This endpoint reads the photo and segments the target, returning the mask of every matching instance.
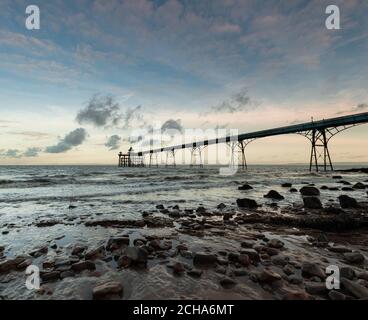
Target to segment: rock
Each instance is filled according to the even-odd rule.
[[[285,265],[283,268],[283,272],[288,276],[292,275],[293,273],[294,275],[294,270],[292,266],[290,265]]]
[[[160,210],[164,210],[165,209],[164,205],[160,204],[161,205],[157,205],[156,208],[156,209]]]
[[[82,261],[72,264],[71,269],[75,271],[80,272],[84,270],[96,270],[95,263],[91,261],[86,260],[88,261]]]
[[[32,260],[31,259],[27,259],[25,260],[16,266],[17,269],[21,270],[25,269],[30,265],[32,264]]]
[[[73,277],[75,276],[75,273],[69,270],[65,271],[64,271],[60,273],[60,278],[63,279]]]
[[[87,251],[85,255],[84,256],[86,260],[91,260],[95,259],[99,256],[101,256],[105,255],[105,247],[103,246],[99,246],[94,248],[93,248]]]
[[[344,288],[351,294],[357,298],[361,299],[365,299],[368,298],[368,289],[357,283],[345,278],[341,278],[341,282]]]
[[[6,249],[5,248],[4,246],[0,246],[0,252],[2,252]]]
[[[81,245],[75,245],[72,250],[71,254],[74,255],[79,255],[83,253],[87,248],[87,246]]]
[[[351,185],[351,183],[347,181],[342,180],[337,183],[339,183],[345,185]]]
[[[300,189],[300,193],[304,196],[318,196],[320,195],[320,191],[316,188],[311,186],[305,186]]]
[[[274,265],[277,265],[283,267],[288,263],[288,257],[281,255],[275,255],[277,256],[273,256],[272,255],[271,260]]]
[[[239,254],[231,252],[228,255],[228,261],[231,262],[238,262],[239,256]]]
[[[366,185],[360,182],[359,182],[355,184],[354,184],[352,188],[357,189],[365,189],[366,187]]]
[[[288,277],[288,281],[292,284],[298,285],[303,283],[303,279],[299,276],[295,275],[291,275]]]
[[[187,274],[192,277],[197,278],[201,277],[203,272],[202,270],[198,270],[194,269],[195,270],[191,270],[187,271]]]
[[[285,188],[291,188],[292,186],[292,184],[290,183],[282,183],[281,186]]]
[[[289,292],[285,294],[282,298],[282,300],[311,300],[313,299],[310,295],[303,291],[297,292],[298,291],[294,292]]]
[[[341,267],[340,270],[340,277],[348,278],[346,279],[352,280],[356,277],[356,273],[355,273],[354,269],[353,269],[349,267]]]
[[[238,186],[238,190],[250,190],[254,188],[248,184],[245,184],[243,185],[239,187]]]
[[[238,207],[243,208],[253,209],[258,207],[258,205],[256,201],[252,199],[244,198],[240,199],[238,199],[236,200]]]
[[[222,266],[217,266],[215,270],[216,273],[222,274],[226,274],[226,268]]]
[[[130,242],[130,239],[128,235],[124,235],[120,236],[116,236],[109,238],[109,239],[106,246],[107,250],[109,250],[111,251],[119,248],[123,246],[129,246]]]
[[[30,252],[30,255],[34,257],[40,257],[42,255],[47,253],[48,251],[48,247],[46,246],[44,246],[39,248],[34,250],[35,251]]]
[[[240,251],[242,255],[243,254],[244,254],[248,256],[251,260],[256,262],[260,261],[260,259],[259,255],[257,251],[253,249],[243,249]]]
[[[127,256],[133,263],[142,263],[146,264],[147,262],[148,256],[148,252],[144,249],[140,247],[131,246],[129,247],[128,247],[124,250],[123,255]]]
[[[131,260],[128,256],[125,255],[120,257],[119,258],[117,262],[118,266],[122,268],[126,268],[130,266],[132,261]]]
[[[328,243],[329,241],[328,237],[327,236],[324,232],[321,232],[318,236],[316,240],[317,240],[318,243]]]
[[[328,186],[324,185],[319,188],[322,190],[328,190],[329,189]]]
[[[205,208],[202,206],[201,206],[197,208],[196,211],[197,213],[201,214],[205,214],[206,212],[206,208]]]
[[[173,272],[176,274],[182,274],[185,270],[184,265],[182,263],[178,262],[174,264],[173,268]]]
[[[316,264],[309,262],[304,262],[302,265],[302,276],[305,277],[311,277],[316,276],[322,279],[326,278],[325,277],[325,272]]]
[[[359,205],[355,199],[346,195],[341,195],[338,197],[339,203],[340,201],[340,206],[343,208],[355,208],[359,207]]]
[[[284,247],[284,243],[281,240],[274,238],[270,240],[267,244],[268,247],[279,249],[283,247]]]
[[[330,206],[324,209],[324,213],[337,215],[341,214],[345,214],[345,211],[340,208]]]
[[[355,252],[352,252],[348,253],[344,253],[343,255],[346,261],[350,262],[348,263],[356,264],[363,263],[365,259],[363,255],[361,253]]]
[[[13,259],[6,259],[8,260],[0,261],[0,273],[4,273],[8,272],[12,270],[16,267],[16,265]]]
[[[299,191],[295,188],[291,188],[289,191],[289,192],[294,193],[298,192]]]
[[[245,241],[241,242],[241,247],[244,248],[252,248],[253,246],[253,242],[248,241]]]
[[[98,286],[93,289],[93,299],[98,300],[100,299],[104,299],[112,295],[121,297],[123,293],[123,287],[121,283],[116,281],[112,281],[105,283]]]
[[[180,209],[179,205],[174,205],[172,209],[175,210],[180,210]]]
[[[346,296],[342,293],[336,290],[331,290],[328,294],[329,298],[332,300],[346,300]]]
[[[342,179],[342,176],[340,175],[336,175],[332,176],[332,179]]]
[[[322,204],[319,198],[317,197],[309,196],[307,197],[303,197],[303,199],[304,207],[308,209],[320,209],[322,208]]]
[[[193,264],[195,265],[202,266],[210,266],[215,264],[217,260],[217,258],[216,256],[212,254],[200,253],[196,253],[194,256],[193,260]]]
[[[238,258],[238,261],[241,265],[246,267],[250,265],[250,260],[249,256],[244,254],[240,254]]]
[[[46,269],[53,268],[55,263],[54,259],[52,257],[48,257],[43,263],[42,265],[44,269]]]
[[[358,279],[362,279],[368,281],[368,272],[361,272],[357,274]]]
[[[225,213],[223,216],[223,220],[225,221],[229,221],[231,219],[232,215],[231,213]]]
[[[282,279],[282,277],[277,273],[272,270],[268,269],[263,269],[259,276],[259,281],[263,283],[271,283]]]
[[[222,210],[227,207],[226,206],[224,203],[220,203],[217,207],[217,209]]]
[[[225,288],[230,288],[236,285],[237,283],[236,281],[230,278],[226,277],[220,280],[220,285]]]
[[[350,191],[348,192],[354,191],[354,189],[350,187],[344,187],[340,190],[345,191]]]
[[[269,198],[277,200],[284,200],[285,198],[280,194],[276,191],[275,190],[271,190],[265,195],[264,196],[265,198]]]
[[[312,294],[323,294],[327,292],[327,288],[325,283],[306,283],[305,285],[305,289],[307,293]]]
[[[327,249],[332,252],[338,253],[342,253],[351,252],[352,250],[346,247],[340,246],[330,246],[332,247],[328,247]]]
[[[58,280],[60,277],[60,271],[52,271],[50,272],[41,272],[40,275],[43,282]]]

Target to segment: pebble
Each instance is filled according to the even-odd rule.
[[[148,252],[144,249],[140,247],[131,246],[124,249],[126,250],[123,251],[123,255],[127,256],[132,262],[137,263],[146,263],[148,258]]]
[[[58,280],[60,277],[60,272],[58,271],[52,271],[50,272],[41,272],[40,274],[42,281],[47,282],[45,281],[49,281]]]
[[[238,190],[251,190],[254,188],[248,184],[245,184],[243,185],[239,187],[238,186]]]
[[[122,268],[126,268],[130,266],[131,264],[131,260],[128,256],[124,255],[120,257],[119,258],[117,262],[118,266]]]
[[[357,201],[353,198],[346,195],[341,195],[338,197],[339,203],[340,201],[340,206],[343,208],[355,208],[359,207],[359,205]]]
[[[104,299],[108,297],[108,296],[115,295],[122,296],[123,292],[123,285],[119,282],[115,281],[111,281],[106,283],[99,285],[93,289],[92,296],[93,294],[93,299],[97,300],[100,299]]]
[[[244,254],[240,254],[238,258],[238,260],[241,265],[246,267],[250,265],[250,259],[248,255]]]

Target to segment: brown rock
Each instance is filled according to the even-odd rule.
[[[98,286],[93,289],[93,299],[97,300],[100,299],[105,299],[112,295],[115,296],[119,296],[121,297],[123,293],[123,287],[121,283],[116,281],[112,281],[105,283]]]
[[[94,270],[96,269],[95,264],[93,261],[85,260],[87,261],[82,261],[72,264],[71,269],[75,271],[80,272],[84,270]]]

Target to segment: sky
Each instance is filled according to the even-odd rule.
[[[118,151],[126,152],[132,143],[140,141],[138,148],[144,148],[148,141],[164,140],[164,145],[211,135],[215,129],[236,131],[241,133],[315,120],[368,111],[368,65],[367,61],[368,37],[368,2],[364,0],[295,1],[223,0],[58,0],[48,1],[0,0],[0,164],[116,164]],[[303,136],[289,135],[256,140],[247,147],[248,163],[305,163],[309,160],[310,144]],[[330,141],[330,151],[335,162],[368,162],[367,134],[368,125],[361,125],[339,134]],[[28,30],[25,25],[26,7],[32,3],[40,8],[40,30]],[[340,8],[340,30],[326,29],[326,7],[333,4]],[[207,152],[207,162],[223,161],[229,154],[225,147]],[[187,132],[201,129],[206,133],[193,135]]]

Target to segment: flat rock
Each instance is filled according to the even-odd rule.
[[[258,207],[258,205],[256,201],[252,199],[246,198],[241,198],[243,199],[238,199],[236,200],[238,207],[243,208],[254,209]]]
[[[110,296],[112,295],[116,296],[122,296],[123,292],[123,285],[119,282],[115,281],[111,281],[106,283],[99,285],[93,289],[93,299],[105,299]]]

